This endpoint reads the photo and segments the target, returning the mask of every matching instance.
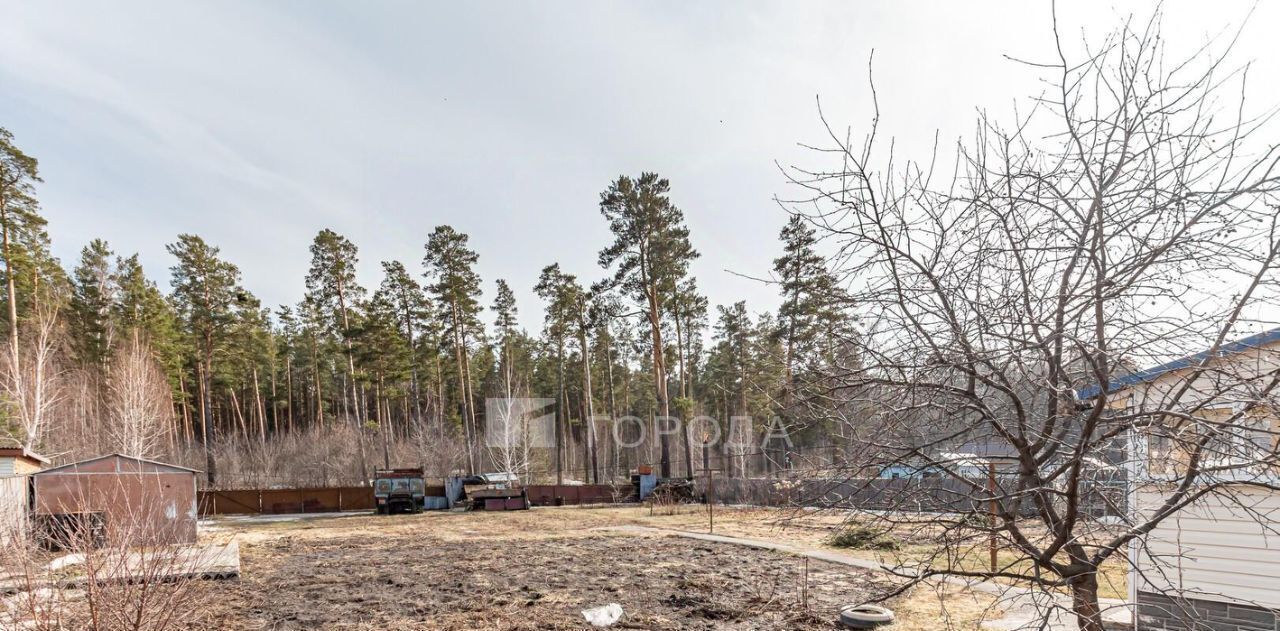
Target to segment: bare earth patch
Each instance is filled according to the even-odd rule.
[[[580,610],[617,602],[626,613],[615,629],[832,629],[840,606],[867,601],[892,589],[888,577],[875,572],[812,560],[789,554],[734,545],[601,529],[627,524],[693,530],[705,523],[705,513],[694,507],[666,516],[638,507],[590,509],[573,508],[497,513],[432,513],[391,517],[363,515],[292,520],[220,519],[201,532],[206,541],[238,540],[241,548],[242,576],[238,582],[207,583],[202,627],[210,629],[589,629]],[[942,601],[933,591],[922,589],[888,603],[901,613],[893,631],[951,628],[974,629],[992,602],[953,592]],[[823,540],[839,521],[825,518],[799,523],[777,510],[717,511],[717,532],[808,543]]]
[[[567,537],[528,541],[449,542],[429,535],[401,541],[390,538],[347,537],[312,540],[289,537],[244,547],[242,581],[221,586],[213,601],[219,602],[212,626],[229,629],[392,628],[433,629],[586,629],[581,609],[619,602],[627,613],[617,628],[664,629],[829,629],[840,605],[862,601],[889,586],[878,576],[844,567],[814,562],[809,563],[808,609],[803,605],[804,559],[728,545],[684,542],[668,538],[617,536]]]

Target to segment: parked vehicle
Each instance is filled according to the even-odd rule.
[[[425,487],[424,470],[420,468],[401,468],[399,469],[379,469],[375,471],[374,482],[374,493],[376,504],[376,513],[381,514],[390,514],[398,512],[410,512],[415,513],[423,511],[425,500]]]
[[[503,472],[466,476],[453,476],[447,480],[446,487],[450,496],[451,506],[467,510],[525,510],[529,508],[529,502],[526,490],[521,486],[518,476],[509,472]]]

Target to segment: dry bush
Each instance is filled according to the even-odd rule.
[[[112,522],[104,532],[85,526],[63,528],[51,539],[37,521],[25,536],[12,532],[0,545],[0,594],[0,630],[33,629],[40,631],[65,629],[151,631],[187,628],[199,623],[207,596],[200,579],[208,567],[210,549],[162,543],[162,533],[153,527],[160,507],[129,506],[126,514],[111,512]],[[86,498],[81,499],[87,514],[95,504]]]
[[[386,461],[380,447],[368,450],[363,466],[358,447],[360,431],[351,423],[339,423],[273,435],[266,441],[227,435],[213,446],[218,473],[215,482],[217,488],[304,488],[366,485],[373,470],[387,464],[393,467],[410,467],[425,466],[428,478],[440,478],[463,466],[465,462],[463,443],[455,431],[424,428],[421,432],[415,431],[407,438],[388,439]],[[204,450],[198,443],[178,449],[173,456],[174,461],[196,469],[205,469]],[[376,430],[365,429],[366,439],[370,444],[381,443],[369,438]]]

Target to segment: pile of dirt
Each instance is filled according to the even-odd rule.
[[[214,606],[207,621],[212,629],[589,629],[579,611],[613,602],[621,604],[626,614],[614,628],[649,629],[831,629],[839,607],[889,590],[885,579],[872,573],[814,561],[808,563],[808,590],[804,589],[807,564],[803,558],[736,546],[659,537],[600,535],[524,540],[457,541],[435,538],[418,531],[412,538],[380,535],[318,538],[280,537],[242,547],[242,580],[211,586]]]

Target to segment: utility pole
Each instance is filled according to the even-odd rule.
[[[998,505],[996,493],[997,489],[996,476],[996,466],[994,461],[988,461],[988,488],[990,495],[989,511],[990,521],[989,526],[990,530],[989,537],[990,571],[993,573],[997,572],[998,566],[998,545],[995,531],[998,508]]]

